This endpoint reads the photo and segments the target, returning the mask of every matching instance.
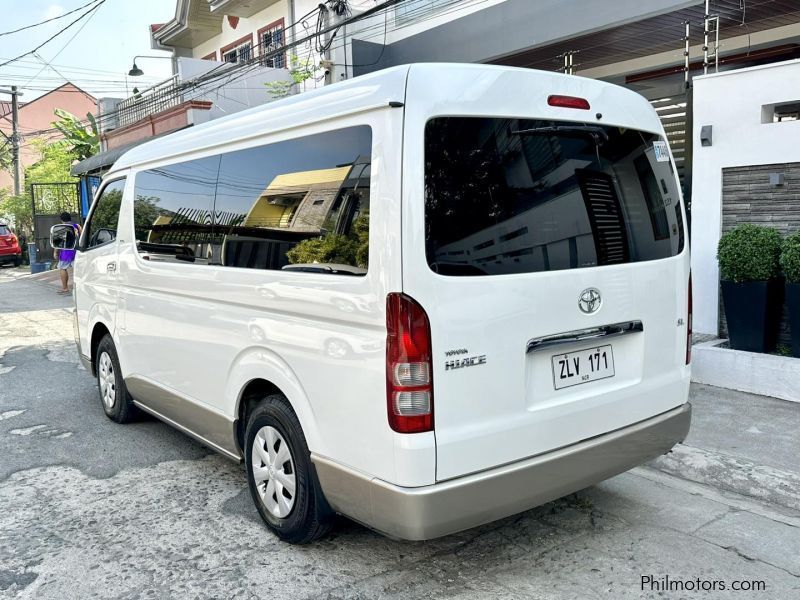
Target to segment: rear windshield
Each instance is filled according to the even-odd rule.
[[[11,232],[9,228],[5,225],[0,224],[0,235],[10,235]]]
[[[428,121],[425,134],[425,176],[426,256],[431,269],[443,275],[467,276],[524,273],[581,268],[662,259],[680,254],[684,245],[684,229],[677,182],[664,140],[656,134],[598,124],[497,118],[445,117]]]

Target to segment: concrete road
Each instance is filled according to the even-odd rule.
[[[579,493],[502,521],[435,541],[420,543],[395,542],[343,519],[327,539],[301,548],[280,543],[263,527],[249,497],[243,467],[218,456],[155,420],[119,427],[104,417],[93,379],[78,365],[67,308],[72,299],[56,296],[54,283],[35,282],[18,271],[0,270],[0,597],[17,598],[554,598],[800,598],[800,512],[779,499],[773,502],[757,494],[739,494],[723,486],[705,484],[702,476],[683,477],[680,465],[673,460],[671,472],[644,466]],[[779,456],[765,467],[791,473],[798,452],[796,436],[782,447],[795,449],[794,457]],[[711,406],[720,390],[699,387],[692,392],[695,405]],[[709,452],[723,454],[729,441],[709,434]],[[755,449],[743,443],[738,463],[760,461]],[[701,421],[713,429],[710,407]],[[732,591],[736,581],[752,590]],[[696,452],[688,445],[687,455],[697,463]],[[704,436],[693,432],[695,444],[704,443]]]

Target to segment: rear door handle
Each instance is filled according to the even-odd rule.
[[[107,272],[112,273],[116,271],[116,262],[109,262],[107,266]]]
[[[570,331],[532,339],[528,341],[526,352],[530,353],[560,345],[569,344],[592,339],[616,337],[624,335],[643,332],[643,323],[639,320],[635,320],[590,328]]]

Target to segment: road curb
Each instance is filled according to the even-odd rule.
[[[726,454],[682,444],[678,444],[671,452],[649,463],[650,466],[666,473],[692,481],[778,505],[795,510],[800,510],[800,473],[792,472],[756,464],[747,460]]]

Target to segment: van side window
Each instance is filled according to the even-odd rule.
[[[229,153],[222,156],[216,193],[215,229],[220,239],[222,262],[225,266],[262,269],[281,269],[363,275],[367,269],[370,194],[371,130],[368,126],[358,126]]]
[[[370,179],[372,136],[370,126],[357,126],[167,166],[139,173],[136,178],[134,212],[137,247],[146,259],[244,268],[277,269],[359,275],[366,274],[368,258]]]
[[[90,249],[110,242],[116,239],[120,210],[126,180],[122,178],[111,182],[104,188],[101,194],[96,200],[90,219],[86,224],[84,233],[85,249]]]
[[[213,203],[219,163],[219,157],[210,157],[170,165],[142,172],[136,175],[134,202],[134,227],[138,250],[148,260],[173,262],[177,261],[198,264],[219,264],[220,258],[213,228]]]

